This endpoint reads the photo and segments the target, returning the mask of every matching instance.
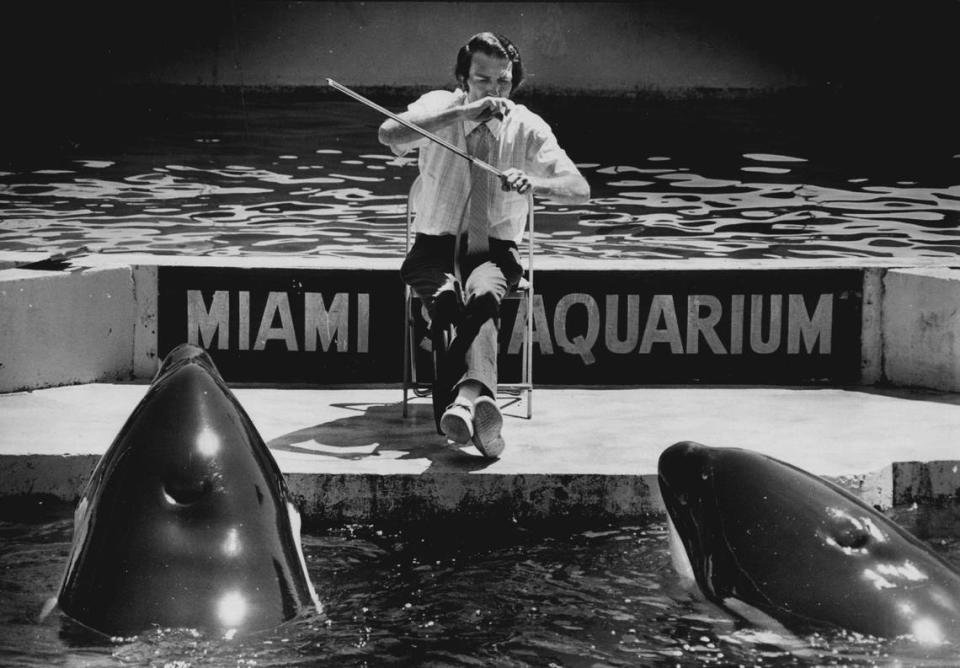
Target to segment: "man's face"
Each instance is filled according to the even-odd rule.
[[[512,82],[512,64],[509,59],[490,56],[480,52],[473,54],[468,77],[465,84],[468,95],[468,101],[472,102],[488,96],[501,97],[510,97]]]

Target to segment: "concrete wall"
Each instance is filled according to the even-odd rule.
[[[895,385],[919,386],[952,391],[960,391],[960,269],[943,268],[939,269],[900,269],[887,272],[883,280],[884,293],[882,323],[884,370],[886,380]]]
[[[464,41],[477,30],[493,30],[506,34],[519,45],[528,67],[530,87],[594,90],[672,89],[698,87],[725,88],[768,88],[802,83],[781,67],[757,58],[729,32],[701,14],[691,14],[662,3],[429,3],[298,3],[279,13],[273,3],[242,4],[235,16],[237,30],[214,30],[210,40],[182,58],[158,64],[152,75],[166,83],[317,86],[326,75],[356,86],[394,86],[445,85],[451,82],[455,54]],[[232,25],[224,19],[221,29]]]
[[[134,350],[134,324],[137,319],[131,268],[85,269],[68,272],[9,269],[0,271],[0,391],[10,392],[23,389],[131,378]]]

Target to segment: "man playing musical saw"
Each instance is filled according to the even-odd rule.
[[[435,90],[422,95],[399,117],[435,134],[503,172],[501,179],[390,118],[381,125],[378,138],[399,156],[417,148],[421,187],[415,204],[415,241],[402,265],[401,276],[424,303],[434,325],[456,324],[457,335],[450,347],[448,365],[453,365],[451,400],[440,420],[440,428],[452,442],[465,445],[472,442],[485,457],[498,457],[504,447],[501,412],[495,401],[497,382],[497,341],[501,300],[523,277],[518,247],[526,223],[529,191],[558,203],[575,204],[589,201],[589,185],[559,144],[548,124],[538,115],[509,99],[524,79],[520,52],[505,36],[483,31],[472,37],[458,52],[454,72],[459,86],[455,91]]]

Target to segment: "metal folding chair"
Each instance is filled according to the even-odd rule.
[[[441,358],[441,348],[445,350],[455,334],[452,326],[432,333],[430,354],[431,366],[429,379],[418,373],[417,350],[420,344],[416,332],[418,320],[417,311],[422,309],[420,302],[410,286],[406,284],[404,293],[403,356],[403,417],[408,417],[408,405],[411,393],[417,397],[425,397],[432,394],[434,399],[434,415],[439,433],[439,422],[445,403],[437,387],[438,369]],[[534,235],[534,201],[531,193],[528,202],[526,275],[504,300],[519,300],[517,317],[524,317],[524,325],[522,342],[520,379],[515,382],[498,382],[498,399],[502,396],[514,397],[525,404],[526,419],[532,419],[532,396],[533,386],[532,363],[534,272],[533,257]],[[415,198],[420,187],[419,176],[411,186],[407,200],[406,221],[405,253],[409,252],[412,244],[411,233]]]

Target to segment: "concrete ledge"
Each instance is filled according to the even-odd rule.
[[[898,506],[920,503],[942,503],[960,500],[960,461],[932,461],[930,462],[903,462],[895,463],[890,467],[893,484],[891,505]]]
[[[663,516],[665,509],[654,472],[634,475],[572,474],[476,474],[452,471],[422,474],[284,473],[288,486],[305,521],[313,525],[340,525],[350,523],[400,523],[442,521],[453,519],[503,521],[538,521],[555,520],[588,521],[634,520]],[[858,475],[823,477],[840,485],[871,506],[884,510],[939,506],[960,500],[960,461],[933,461],[929,462],[895,462],[881,470]],[[0,455],[0,505],[17,500],[48,499],[71,504],[76,503],[99,459],[99,455]]]
[[[900,269],[888,271],[883,280],[884,303],[882,320],[883,354],[886,379],[893,384],[928,387],[948,391],[960,390],[960,308],[960,269],[946,268],[924,268],[920,269]]]
[[[949,504],[960,500],[960,460],[940,460],[927,462],[911,461],[895,462],[879,470],[857,476],[843,476],[832,480],[858,496],[866,503],[885,509],[923,505],[927,506]]]
[[[386,522],[402,522],[444,520],[453,518],[510,521],[560,519],[583,520],[635,519],[664,513],[655,475],[629,475],[471,474],[450,472],[424,475],[361,475],[287,474],[288,483],[306,521],[313,523]]]
[[[50,257],[51,253],[40,251],[18,251],[0,250],[0,270],[14,268],[44,260]]]
[[[772,258],[741,259],[715,258],[668,259],[563,257],[539,255],[535,257],[536,269],[556,270],[649,271],[712,270],[839,269],[877,269],[919,268],[941,269],[949,262],[943,258],[919,257],[900,258],[890,257]],[[370,269],[398,271],[402,263],[402,257],[268,256],[238,256],[160,255],[144,253],[118,253],[114,254],[88,254],[71,257],[72,266],[90,268],[145,266],[231,267],[236,268]],[[22,259],[17,264],[43,259],[46,255],[7,253],[8,260]]]
[[[474,475],[466,472],[443,472],[431,474],[392,474],[284,473],[290,490],[305,520],[312,524],[342,524],[354,522],[403,522],[441,520],[457,517],[498,521],[559,519],[598,520],[639,518],[661,514],[664,510],[655,475],[497,474]],[[72,504],[77,502],[100,457],[96,455],[0,455],[0,504],[37,497]]]
[[[664,513],[656,478],[657,459],[664,448],[683,439],[724,447],[743,447],[762,452],[838,482],[868,503],[885,509],[940,504],[960,498],[960,461],[954,461],[954,436],[960,429],[960,396],[914,390],[847,390],[826,388],[730,387],[567,388],[536,390],[534,419],[526,420],[520,406],[505,406],[504,434],[509,444],[502,458],[493,462],[478,456],[473,448],[450,449],[436,432],[429,404],[417,399],[404,419],[397,388],[293,389],[242,387],[232,389],[276,459],[307,522],[314,525],[456,519],[593,521],[638,519]],[[74,504],[97,463],[148,388],[140,384],[91,384],[0,396],[0,509],[14,507],[18,499],[50,499]],[[900,461],[906,454],[921,461]]]
[[[85,454],[79,455],[6,455],[0,455],[0,498],[39,496],[52,497],[60,501],[76,503],[101,456]]]

